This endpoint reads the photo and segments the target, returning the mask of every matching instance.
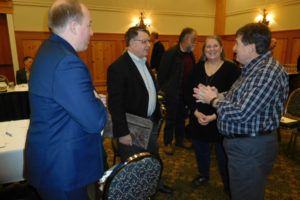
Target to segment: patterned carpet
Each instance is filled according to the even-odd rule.
[[[218,169],[214,148],[212,148],[211,161],[211,172],[209,184],[197,189],[193,189],[190,185],[190,183],[198,174],[194,151],[192,150],[188,150],[177,147],[176,146],[174,155],[171,156],[167,155],[163,152],[163,148],[160,148],[160,154],[164,164],[164,168],[163,175],[166,185],[173,187],[175,191],[173,195],[168,195],[161,193],[157,193],[155,200],[229,200],[228,196],[223,191],[223,186]],[[298,137],[295,153],[292,155],[287,155],[287,149],[291,132],[282,129],[281,134],[282,139],[279,145],[279,153],[274,167],[268,179],[267,183],[265,199],[268,200],[300,200],[300,141]],[[112,164],[113,152],[111,148],[111,143],[108,139],[104,141],[104,145],[109,156],[108,161],[110,165]],[[160,135],[159,142],[160,146],[163,147],[162,132]]]
[[[162,147],[160,150],[160,154],[164,164],[164,168],[163,175],[166,185],[173,187],[175,191],[173,195],[168,195],[160,193],[156,195],[155,200],[228,200],[229,198],[223,192],[223,187],[217,165],[214,149],[212,147],[211,170],[211,175],[209,184],[197,189],[193,189],[190,184],[194,177],[198,175],[194,151],[175,147],[175,155],[169,156],[164,153]],[[282,140],[279,146],[279,153],[274,167],[268,179],[265,200],[300,200],[300,141],[298,137],[297,146],[294,155],[287,155],[286,151],[291,133],[289,131],[281,130]],[[33,200],[38,199],[30,186],[25,182],[24,182],[7,185],[0,185],[0,199],[3,200]],[[109,165],[112,166],[113,156],[113,151],[111,147],[111,141],[107,138],[104,142],[104,146],[107,152]],[[160,146],[163,144],[161,132],[159,140]]]

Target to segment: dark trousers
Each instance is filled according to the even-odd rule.
[[[199,173],[201,177],[209,179],[210,175],[210,143],[201,141],[199,140],[193,140],[193,144],[195,149],[196,157],[198,168]],[[229,191],[229,181],[227,163],[227,158],[222,144],[220,143],[215,143],[216,153],[218,161],[220,172],[224,186],[225,190]]]
[[[173,133],[175,130],[175,142],[178,143],[182,143],[184,138],[185,128],[185,120],[187,113],[184,102],[182,97],[168,96],[166,98],[166,109],[167,113],[166,122],[164,130],[164,144],[167,145],[172,143],[173,139]]]
[[[264,200],[265,189],[267,177],[271,171],[275,161],[278,151],[278,147],[277,140],[274,133],[270,134],[256,137],[238,138],[232,138],[234,139],[224,138],[223,142],[224,146],[228,159],[228,164],[230,183],[230,188],[231,192],[232,200]]]
[[[81,187],[83,188],[79,188],[72,190],[68,191],[60,189],[61,188],[37,188],[37,190],[39,194],[43,200],[89,200],[88,194],[87,191],[87,187]]]

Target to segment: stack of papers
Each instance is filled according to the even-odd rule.
[[[284,117],[282,117],[280,121],[282,123],[294,123],[298,121],[290,118]]]

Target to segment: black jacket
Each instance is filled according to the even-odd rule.
[[[159,67],[158,74],[158,81],[160,90],[169,96],[178,96],[181,88],[184,70],[184,58],[181,51],[180,50],[179,44],[173,47],[172,47],[165,52],[163,56]],[[195,59],[193,53],[191,52],[190,54],[192,57],[194,63],[195,63]]]
[[[25,68],[21,68],[23,69],[18,70],[16,73],[17,84],[19,84],[28,83],[27,78],[26,72]]]
[[[129,131],[127,123],[125,114],[126,112],[142,117],[147,118],[148,104],[149,98],[147,89],[145,85],[142,77],[133,61],[127,52],[121,56],[108,68],[107,77],[108,104],[108,107],[112,118],[113,126],[113,131],[114,137],[120,137],[129,134]],[[156,107],[153,115],[157,122],[160,118],[160,109],[159,104],[157,99]],[[150,69],[147,65],[148,70],[150,73],[155,85],[154,77]]]
[[[160,41],[159,41],[155,43],[153,47],[151,58],[151,62],[150,62],[152,70],[153,69],[154,69],[158,70],[161,59],[165,51],[164,47]]]

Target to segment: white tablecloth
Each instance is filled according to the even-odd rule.
[[[10,87],[7,88],[7,92],[21,92],[28,91],[28,84],[20,84],[16,85],[13,87],[12,88]]]
[[[23,177],[24,151],[26,136],[29,125],[29,119],[25,119],[27,120],[8,121],[0,123],[0,184],[13,182],[20,181],[24,179]]]

